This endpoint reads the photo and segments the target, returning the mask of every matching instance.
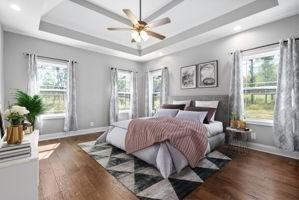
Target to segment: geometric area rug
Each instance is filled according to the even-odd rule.
[[[231,159],[218,151],[214,151],[208,154],[205,158],[201,160],[197,167],[193,168],[187,167],[178,174],[173,174],[167,179],[165,179],[161,176],[159,171],[153,166],[131,155],[126,154],[126,152],[115,147],[107,143],[96,143],[96,141],[92,141],[79,144],[79,146],[101,165],[113,176],[120,182],[137,196],[141,200],[181,200],[197,188],[212,175],[227,164]]]

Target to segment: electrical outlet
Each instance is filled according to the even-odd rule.
[[[251,139],[255,140],[256,138],[256,134],[257,133],[253,132],[251,134]]]
[[[94,126],[94,122],[90,122],[90,126],[93,127]]]

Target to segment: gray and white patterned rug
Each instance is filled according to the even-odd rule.
[[[214,151],[208,154],[207,157],[202,160],[197,167],[193,168],[187,167],[178,174],[172,175],[168,179],[164,179],[156,168],[149,164],[131,155],[128,155],[123,151],[107,143],[97,143],[94,141],[79,144],[79,146],[101,165],[112,175],[137,196],[140,200],[181,200],[198,187],[210,176],[226,165],[231,159],[218,151]]]

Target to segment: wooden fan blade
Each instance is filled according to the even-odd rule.
[[[130,31],[134,29],[130,28],[107,28],[107,30],[112,31]]]
[[[123,11],[127,16],[129,19],[133,24],[134,25],[139,24],[137,17],[135,16],[131,10],[127,9],[123,9]]]
[[[161,40],[164,40],[166,37],[160,34],[150,31],[146,31],[148,35],[152,36],[153,37],[157,38]]]
[[[148,26],[151,28],[156,27],[167,24],[171,22],[170,18],[166,17],[166,18],[161,19],[148,23]]]

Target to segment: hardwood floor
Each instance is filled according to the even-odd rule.
[[[136,200],[135,195],[128,190],[87,154],[80,149],[77,145],[79,143],[96,139],[99,134],[92,134],[90,135],[80,136],[56,140],[40,142],[39,146],[40,158],[40,177],[39,200],[69,200],[80,200],[84,199],[89,200]],[[227,164],[224,168],[211,177],[206,181],[185,199],[192,200],[196,199],[201,200],[214,200],[222,199],[229,200],[238,199],[245,200],[249,199],[260,200],[264,199],[267,200],[299,200],[299,161],[251,150],[246,157],[236,154],[231,154],[224,148],[219,150],[230,156],[233,160]]]

